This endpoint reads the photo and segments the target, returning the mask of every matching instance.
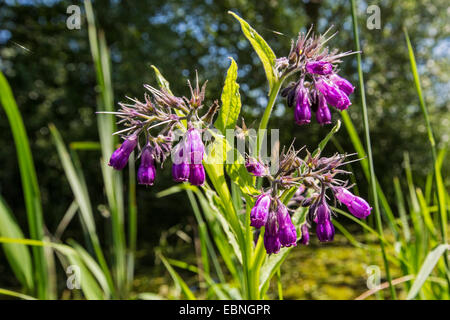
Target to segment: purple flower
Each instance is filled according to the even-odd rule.
[[[315,222],[318,224],[323,224],[327,221],[330,220],[330,210],[324,198],[319,204],[317,207]]]
[[[304,87],[299,89],[297,97],[296,106],[294,111],[294,115],[295,121],[298,125],[306,124],[310,122],[311,116],[310,103],[308,97],[308,93],[307,91]]]
[[[189,181],[192,185],[199,186],[203,185],[203,184],[205,180],[205,172],[204,168],[202,164],[191,164],[189,167],[190,170],[189,175]]]
[[[203,157],[205,150],[204,145],[202,141],[201,134],[199,130],[194,128],[190,128],[192,129],[189,129],[186,135],[186,149],[189,154],[190,154],[190,158],[191,164],[193,164],[197,165],[202,163]]]
[[[359,197],[355,197],[355,199],[348,208],[351,213],[356,217],[361,219],[365,219],[366,217],[370,215],[372,209],[370,206],[363,198]]]
[[[344,110],[348,108],[351,104],[351,103],[347,95],[342,91],[333,85],[328,83],[325,79],[320,79],[315,82],[316,88],[322,93],[326,100],[326,102],[340,110]]]
[[[255,159],[251,157],[248,157],[245,164],[247,171],[255,176],[262,177],[260,176],[265,176],[267,172],[266,167],[262,163]]]
[[[108,165],[113,167],[114,169],[118,170],[122,170],[126,165],[128,161],[128,159],[131,153],[137,145],[138,141],[138,139],[137,135],[132,135],[124,141],[120,147],[113,152],[109,161]]]
[[[310,236],[309,235],[309,231],[306,223],[302,225],[301,230],[301,236],[300,243],[304,245],[308,245],[309,244],[309,240]]]
[[[186,156],[184,156],[186,153],[184,149],[184,144],[182,143],[177,146],[177,147],[175,151],[173,159],[172,172],[173,179],[177,182],[181,182],[188,181],[189,177],[190,168],[187,160],[188,160]]]
[[[267,253],[270,254],[277,253],[280,251],[281,245],[278,235],[278,233],[277,220],[274,212],[270,212],[270,214],[267,222],[265,227],[264,240],[264,245]]]
[[[137,179],[139,184],[148,185],[153,185],[155,179],[156,173],[156,169],[154,163],[153,155],[152,153],[152,149],[150,146],[146,146],[143,150],[141,156],[141,160],[140,165],[138,169]]]
[[[264,244],[267,254],[274,254],[279,253],[281,246],[281,244],[277,234],[275,235],[269,235],[265,233],[264,236]]]
[[[361,219],[365,219],[370,214],[372,209],[365,199],[360,197],[353,195],[350,191],[342,187],[338,187],[335,192],[335,196],[341,203],[345,204],[350,212],[356,217]]]
[[[320,125],[329,124],[331,123],[331,113],[328,107],[325,99],[323,95],[319,95],[318,99],[319,99],[318,107],[316,113],[316,119],[317,121]]]
[[[292,222],[290,216],[286,207],[281,201],[278,201],[277,213],[277,217],[279,228],[278,236],[281,244],[284,247],[296,246],[297,239],[297,235],[295,227]]]
[[[349,206],[351,203],[355,198],[355,197],[350,191],[345,188],[341,187],[335,189],[335,196],[339,201],[347,206]]]
[[[309,73],[313,74],[326,75],[331,73],[333,68],[332,64],[328,62],[324,61],[316,61],[312,62],[308,62],[306,65],[306,71]]]
[[[180,163],[182,164],[173,164],[172,167],[172,174],[174,181],[179,182],[183,182],[188,181],[189,177],[190,169],[189,165],[185,163]]]
[[[323,222],[325,223],[318,223],[316,229],[316,233],[320,242],[328,242],[333,240],[334,238],[335,230],[333,225],[331,221],[327,220]]]
[[[344,78],[341,77],[336,74],[332,74],[330,77],[330,79],[333,83],[335,85],[342,91],[346,94],[349,95],[354,92],[354,87],[349,81]]]
[[[255,203],[254,207],[252,208],[250,216],[251,220],[251,221],[250,225],[254,227],[259,228],[265,225],[266,223],[269,212],[271,201],[270,196],[267,194],[263,194],[258,197],[258,198]]]

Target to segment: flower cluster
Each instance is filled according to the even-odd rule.
[[[338,53],[337,50],[329,51],[325,44],[330,38],[334,36],[326,37],[328,30],[325,34],[317,36],[310,35],[311,29],[306,34],[301,32],[296,43],[292,45],[290,53],[288,57],[278,59],[277,64],[278,69],[282,76],[287,76],[298,71],[300,75],[298,81],[290,83],[287,87],[282,90],[281,95],[287,99],[287,105],[294,108],[294,114],[295,122],[299,125],[308,124],[311,120],[312,111],[315,112],[317,122],[322,125],[331,123],[331,113],[328,104],[334,107],[341,111],[347,109],[351,104],[349,96],[355,89],[349,81],[339,76],[337,67],[340,62],[343,62],[339,59],[352,53],[350,52]]]
[[[268,194],[263,193],[257,199],[254,206],[251,211],[251,226],[258,228],[265,226],[264,243],[267,253],[278,253],[281,247],[285,247],[296,246],[297,238],[296,228],[293,224],[287,208],[279,199],[273,198]]]
[[[145,93],[145,102],[129,98],[133,103],[120,103],[120,110],[113,113],[120,119],[119,123],[127,128],[115,133],[123,135],[124,142],[112,155],[108,164],[117,170],[121,170],[125,167],[132,152],[137,148],[140,152],[139,156],[140,160],[137,176],[138,184],[153,185],[156,177],[156,170],[155,161],[163,164],[170,153],[173,161],[172,170],[173,179],[178,182],[189,181],[192,185],[201,186],[205,180],[205,170],[202,163],[205,153],[205,147],[202,140],[202,128],[208,127],[219,107],[216,101],[201,118],[198,111],[203,107],[206,83],[200,90],[197,79],[197,84],[194,90],[190,84],[191,98],[173,96],[167,89],[158,90],[145,84],[145,88],[149,90],[153,98]],[[175,133],[175,129],[179,129],[184,133],[179,143],[173,147]],[[143,147],[139,144],[144,141]]]
[[[251,226],[258,228],[265,227],[264,242],[267,253],[278,253],[281,247],[295,246],[299,239],[301,244],[308,245],[310,237],[309,229],[315,222],[316,226],[316,234],[320,242],[328,242],[333,240],[335,232],[332,220],[334,214],[329,205],[330,199],[328,194],[332,195],[334,199],[347,206],[348,210],[355,216],[362,219],[366,218],[371,212],[371,208],[365,200],[352,194],[348,189],[347,182],[338,178],[337,174],[348,174],[350,173],[339,168],[350,161],[344,162],[348,155],[335,154],[331,157],[322,157],[319,152],[315,157],[308,152],[306,158],[302,159],[297,156],[300,150],[296,151],[291,147],[287,152],[282,154],[278,171],[273,176],[269,173],[268,168],[260,161],[256,167],[264,167],[264,169],[255,170],[255,165],[248,166],[250,173],[254,174],[263,171],[270,182],[270,187],[262,192],[257,198],[250,214]],[[309,207],[306,217],[306,222],[300,226],[301,236],[298,240],[296,222],[290,216],[289,211],[296,211],[288,207]],[[287,206],[281,201],[282,195],[291,190],[295,190],[296,192]]]

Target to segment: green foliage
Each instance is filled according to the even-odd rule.
[[[236,81],[238,73],[237,72],[237,65],[235,61],[231,57],[231,64],[228,70],[222,94],[221,99],[222,104],[216,121],[214,125],[218,129],[225,135],[227,129],[234,129],[241,109],[241,102],[239,90],[239,86]]]
[[[16,147],[18,161],[22,180],[22,184],[27,212],[30,234],[33,239],[42,240],[44,233],[42,207],[35,169],[24,125],[21,116],[9,85],[4,75],[0,72],[0,98],[2,106],[9,120]],[[33,250],[34,274],[34,280],[37,285],[36,292],[39,298],[45,299],[47,296],[47,267],[43,249],[36,247]],[[29,276],[22,271],[16,271],[24,275],[20,277],[24,281],[26,276],[28,278],[24,284],[31,290],[34,286],[29,283]],[[16,230],[15,235],[18,235],[18,230]]]
[[[259,57],[263,65],[265,71],[266,77],[269,83],[269,89],[272,89],[274,85],[277,80],[277,76],[274,72],[274,68],[276,57],[274,53],[270,47],[266,42],[248,23],[233,12],[227,12],[238,20],[241,25],[242,31],[245,36],[251,44],[253,48]]]

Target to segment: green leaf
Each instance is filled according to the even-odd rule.
[[[408,291],[407,300],[414,299],[433,270],[435,266],[443,254],[450,250],[450,245],[446,244],[442,244],[438,246],[428,254],[409,292]]]
[[[3,247],[6,257],[10,265],[12,270],[22,285],[32,292],[34,287],[32,271],[32,264],[29,250],[26,246],[17,244],[4,244]],[[0,237],[13,238],[24,238],[22,231],[15,220],[12,213],[4,201],[2,197],[0,197]]]
[[[32,156],[24,124],[16,102],[13,96],[12,91],[4,75],[0,71],[0,101],[6,113],[9,122],[15,143],[22,184],[23,191],[31,239],[42,240],[44,235],[43,216],[40,192]],[[37,297],[44,299],[47,297],[47,293],[48,283],[47,266],[43,249],[38,247],[32,247],[33,257],[33,261],[36,269]]]
[[[267,79],[269,83],[269,87],[272,88],[274,83],[277,81],[277,77],[274,72],[274,68],[276,56],[270,47],[264,39],[243,19],[233,12],[229,11],[228,13],[230,14],[240,22],[241,27],[242,31],[253,47],[258,56],[263,64]]]
[[[149,292],[144,292],[137,295],[137,298],[141,300],[166,300],[165,298],[157,294]]]
[[[36,300],[36,298],[26,295],[25,295],[21,293],[9,290],[0,288],[0,294],[1,294],[13,297],[20,298],[24,300]]]
[[[168,93],[172,94],[169,83],[162,75],[157,67],[153,65],[151,65],[151,69],[152,67],[155,73],[157,82],[161,89],[165,89]]]
[[[256,195],[260,193],[254,186],[254,180],[253,176],[249,173],[245,167],[243,158],[238,151],[234,148],[235,157],[236,161],[232,164],[226,164],[226,171],[231,180],[238,185],[240,189],[244,194],[251,195]]]
[[[238,73],[237,72],[238,68],[236,63],[231,57],[231,64],[227,72],[224,86],[221,97],[222,106],[221,106],[218,117],[214,125],[218,129],[226,136],[226,129],[234,129],[241,109],[241,102],[239,90],[239,85],[236,81]]]
[[[87,234],[92,244],[98,260],[109,282],[109,286],[112,287],[112,281],[110,277],[109,270],[105,260],[97,234],[94,216],[89,195],[89,192],[83,177],[79,172],[81,169],[77,170],[72,160],[56,127],[52,123],[49,127],[55,144],[66,176],[68,181],[79,207],[83,224],[87,231]]]
[[[0,243],[7,244],[14,244],[29,245],[35,247],[48,247],[56,249],[68,259],[70,264],[78,266],[80,269],[81,275],[80,280],[81,288],[87,299],[97,300],[104,299],[104,294],[98,284],[95,280],[90,272],[86,267],[81,258],[75,250],[69,246],[52,242],[36,240],[32,239],[17,239],[4,237],[0,237]],[[8,293],[2,292],[6,294]]]
[[[127,262],[126,251],[124,201],[124,191],[122,177],[122,173],[114,169],[107,165],[107,160],[113,152],[118,140],[117,136],[112,134],[116,131],[116,125],[114,117],[106,115],[100,115],[97,117],[99,134],[102,151],[101,167],[106,195],[111,216],[111,225],[112,247],[115,275],[118,291],[122,292],[126,290],[127,280]],[[111,79],[111,66],[109,50],[107,46],[105,37],[103,32],[98,32],[96,26],[94,12],[90,0],[84,0],[88,25],[88,32],[91,52],[95,66],[98,87],[100,88],[100,92],[97,97],[97,111],[114,111],[114,97]]]
[[[163,255],[159,252],[156,252],[157,255],[161,260],[168,271],[173,280],[175,284],[183,293],[188,300],[196,300],[196,298],[192,291],[190,290],[188,286],[178,273],[175,271],[171,265]]]
[[[101,146],[99,142],[89,141],[78,141],[74,142],[71,142],[69,146],[70,146],[70,149],[75,150],[101,150]]]
[[[329,141],[334,135],[336,133],[339,131],[341,125],[341,121],[339,119],[330,131],[326,136],[319,144],[317,149],[313,152],[312,156],[314,156],[321,152],[325,147]]]

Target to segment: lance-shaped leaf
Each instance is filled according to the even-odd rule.
[[[238,73],[237,72],[238,68],[236,63],[231,57],[231,64],[227,72],[224,87],[222,92],[221,99],[222,105],[217,119],[215,123],[215,127],[221,131],[224,135],[226,133],[226,129],[234,129],[241,109],[241,102],[239,90],[239,85],[236,81]]]
[[[264,69],[269,83],[269,87],[272,88],[274,83],[277,79],[277,78],[274,72],[274,68],[276,57],[273,51],[267,43],[248,23],[233,12],[229,11],[228,13],[230,14],[240,22],[242,31],[253,47],[260,59],[263,64]]]

